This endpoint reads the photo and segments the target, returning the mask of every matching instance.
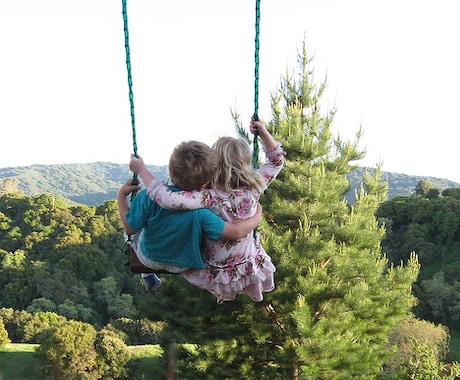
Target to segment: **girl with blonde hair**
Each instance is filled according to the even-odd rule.
[[[285,154],[280,143],[274,140],[263,122],[251,120],[250,128],[251,132],[260,136],[267,162],[257,170],[252,167],[252,154],[248,143],[244,139],[229,137],[222,137],[212,146],[218,152],[218,167],[210,183],[210,187],[199,191],[186,191],[172,192],[158,179],[149,172],[140,158],[132,157],[130,168],[140,176],[147,188],[147,192],[151,198],[163,208],[178,210],[202,208],[209,208],[226,221],[233,223],[249,218],[255,214],[260,196],[283,168]],[[194,285],[207,290],[215,296],[218,303],[234,300],[237,294],[247,294],[253,300],[259,302],[263,300],[263,292],[271,292],[274,288],[274,276],[275,268],[270,257],[261,246],[259,234],[250,233],[244,237],[234,241],[225,240],[213,241],[206,238],[202,254],[205,264],[205,269],[190,269],[180,274]]]

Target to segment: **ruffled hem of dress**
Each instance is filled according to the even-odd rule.
[[[224,268],[217,268],[208,266],[204,269],[198,270],[189,270],[182,272],[182,276],[191,283],[199,287],[208,291],[216,297],[217,303],[221,304],[226,301],[233,301],[238,294],[247,294],[253,301],[260,302],[263,300],[263,293],[272,291],[275,287],[274,280],[274,273],[276,270],[268,255],[262,253],[263,261],[263,267],[259,267],[255,259],[246,262],[231,268],[231,271]],[[256,258],[260,258],[259,254]]]

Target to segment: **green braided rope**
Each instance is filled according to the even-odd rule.
[[[133,89],[132,90],[133,84],[131,70],[130,52],[129,41],[128,20],[127,11],[126,0],[122,0],[122,10],[124,25],[124,38],[125,42],[126,62],[129,91],[130,110],[132,130],[133,146],[134,155],[137,157],[138,156],[137,151],[136,132],[135,125],[134,100]],[[137,183],[137,173],[133,173],[133,183]]]
[[[260,35],[260,0],[256,0],[256,7],[255,14],[256,18],[255,25],[255,64],[254,97],[254,112],[253,118],[256,122],[259,120],[258,115],[259,89],[259,55],[260,43],[259,39]],[[256,133],[253,140],[253,167],[258,168],[259,149],[258,142],[258,134]]]
[[[136,137],[135,120],[134,105],[133,84],[131,70],[128,23],[127,8],[127,0],[122,0],[122,10],[124,25],[125,48],[126,56],[126,64],[128,76],[129,95],[131,120],[132,127],[133,147],[134,155],[137,156],[137,146]],[[260,59],[259,61],[260,37],[260,0],[256,0],[256,9],[255,14],[256,18],[255,27],[255,70],[254,93],[254,112],[253,119],[257,121],[258,120],[259,84],[259,67]],[[253,143],[253,164],[254,168],[258,168],[258,158],[259,154],[258,135],[255,133]],[[137,174],[134,172],[134,178],[137,179]]]

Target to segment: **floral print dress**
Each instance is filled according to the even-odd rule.
[[[233,301],[237,294],[247,294],[253,300],[259,302],[263,300],[263,292],[270,292],[275,288],[274,279],[275,268],[270,257],[261,246],[259,233],[251,233],[243,238],[235,241],[222,240],[216,241],[205,239],[203,253],[205,269],[191,269],[181,273],[190,283],[207,290],[217,298],[217,302]],[[188,191],[170,192],[162,181],[155,179],[148,185],[147,191],[151,198],[163,208],[180,210],[202,208],[208,208],[227,221],[233,223],[246,219],[256,213],[257,206],[261,193],[257,191],[242,189],[229,193],[213,189],[207,189],[203,191]],[[258,169],[265,180],[265,190],[276,177],[283,167],[285,154],[279,142],[277,148],[265,152],[267,162]]]

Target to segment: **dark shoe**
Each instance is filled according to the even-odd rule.
[[[146,277],[142,277],[144,284],[146,290],[151,292],[158,288],[160,286],[161,286],[162,283],[161,279],[155,274],[153,273]]]

